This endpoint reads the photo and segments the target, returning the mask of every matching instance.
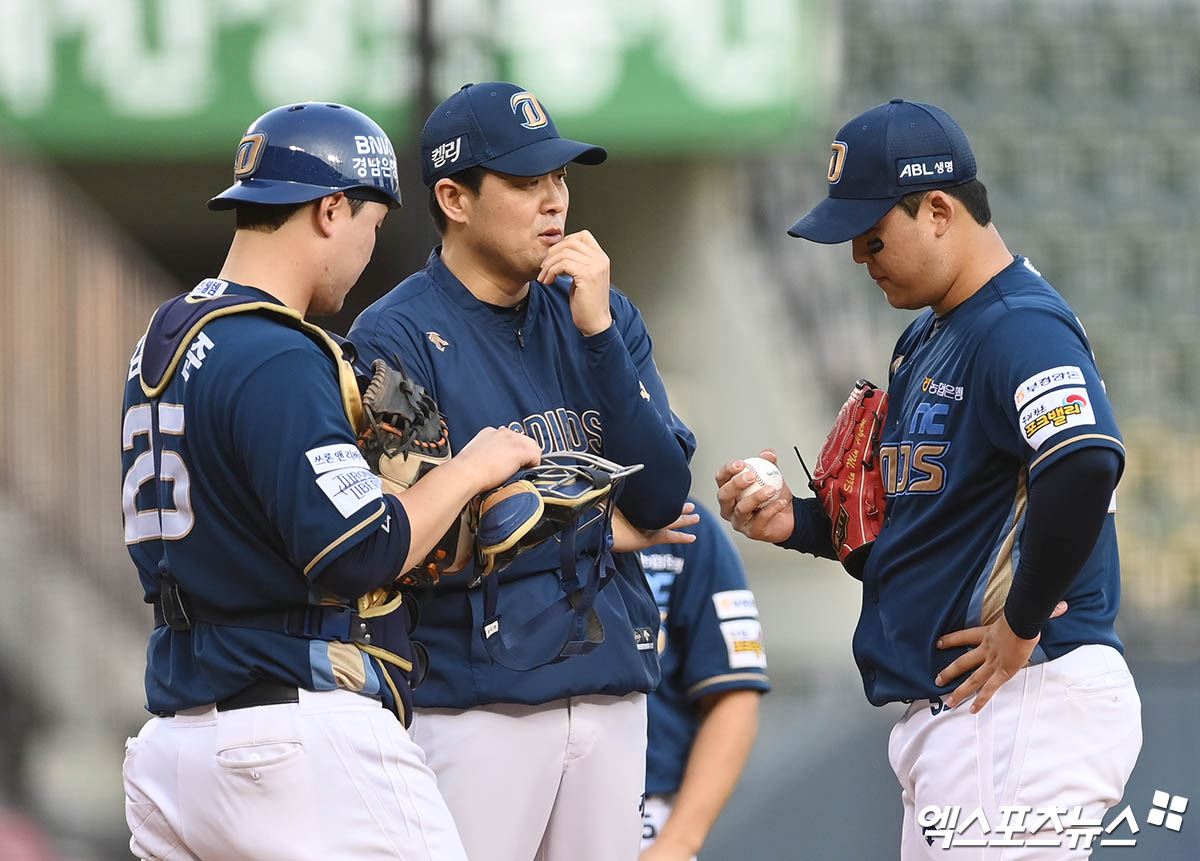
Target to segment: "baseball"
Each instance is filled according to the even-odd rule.
[[[743,472],[750,471],[756,480],[745,489],[739,496],[739,501],[746,496],[760,490],[768,485],[778,492],[783,483],[783,477],[778,467],[766,459],[759,457],[750,457],[744,459],[745,466]],[[773,495],[769,501],[776,497]]]

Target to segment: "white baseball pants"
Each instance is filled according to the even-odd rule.
[[[540,705],[493,704],[464,710],[418,709],[412,727],[412,738],[422,747],[456,823],[469,858],[478,861],[634,861],[638,855],[642,825],[639,811],[644,787],[646,747],[646,696],[638,692],[621,697],[594,695],[572,697]]]
[[[220,712],[211,706],[188,710],[173,717],[149,719],[136,738],[129,739],[123,771],[131,852],[142,859],[263,859],[402,858],[408,861],[463,861],[466,857],[452,820],[421,753],[394,715],[369,698],[346,690],[315,692],[300,690],[298,703],[260,706]]]
[[[1123,656],[1110,646],[1085,645],[1051,662],[1025,667],[1000,688],[978,715],[968,713],[970,699],[953,709],[942,709],[939,701],[915,700],[891,732],[888,757],[901,785],[904,810],[901,850],[902,861],[933,859],[999,861],[1088,858],[1090,850],[1070,848],[1070,836],[1058,831],[1050,818],[1034,833],[1019,830],[1007,836],[996,827],[1005,821],[1002,808],[1023,805],[1032,808],[1031,826],[1040,818],[1036,813],[1055,807],[1068,811],[1059,818],[1064,825],[1074,807],[1082,808],[1081,820],[1098,820],[1120,800],[1142,745],[1140,699]],[[975,824],[944,848],[942,836],[924,831],[917,819],[928,806],[959,807],[959,827],[979,808],[990,828],[986,834]],[[1054,846],[1000,845],[1040,841]],[[961,843],[972,840],[990,845],[969,847]]]

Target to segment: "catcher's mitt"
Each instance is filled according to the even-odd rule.
[[[504,569],[522,553],[535,547],[567,528],[582,529],[604,513],[600,504],[614,494],[624,478],[642,469],[642,464],[625,467],[589,453],[559,451],[545,454],[538,465],[519,472],[504,485],[482,496],[478,501],[478,513],[475,519],[477,574],[482,577]]]
[[[832,540],[839,559],[848,572],[860,580],[868,555],[884,521],[885,491],[877,458],[879,439],[886,416],[888,395],[866,380],[861,378],[842,407],[815,463],[810,485],[819,498],[832,523]]]
[[[380,477],[385,491],[396,494],[411,486],[427,472],[451,457],[447,424],[432,396],[406,373],[397,357],[395,369],[378,359],[372,363],[373,376],[362,397],[364,426],[358,437],[358,445],[370,469]],[[400,576],[401,585],[421,586],[435,584],[442,574],[451,574],[460,570],[470,561],[472,544],[470,505],[419,565]]]

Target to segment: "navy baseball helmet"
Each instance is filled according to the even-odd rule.
[[[375,200],[394,208],[401,205],[394,148],[385,132],[368,116],[348,106],[330,103],[307,102],[278,107],[257,118],[244,133],[234,157],[234,183],[207,203],[212,210],[232,209],[242,202],[264,204],[296,204],[309,202],[340,191],[352,198]]]

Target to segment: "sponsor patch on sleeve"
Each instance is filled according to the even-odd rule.
[[[1030,403],[1022,410],[1019,420],[1024,439],[1035,451],[1050,437],[1068,428],[1096,424],[1095,416],[1086,387],[1072,387],[1049,392]]]
[[[337,508],[344,518],[348,518],[368,503],[382,498],[381,480],[365,468],[350,467],[327,472],[318,476],[316,480],[317,485]]]
[[[751,619],[739,619],[720,623],[720,629],[726,643],[730,669],[755,667],[764,669],[767,665],[760,621]]]
[[[1084,386],[1086,381],[1082,371],[1078,366],[1059,366],[1034,374],[1020,384],[1016,389],[1014,395],[1015,406],[1020,409],[1049,390],[1063,386]]]
[[[718,619],[745,618],[758,618],[758,613],[754,594],[749,589],[715,592],[712,597]]]
[[[305,453],[315,473],[319,475],[333,470],[354,467],[367,469],[367,464],[356,445],[346,443],[323,446],[309,450]]]

